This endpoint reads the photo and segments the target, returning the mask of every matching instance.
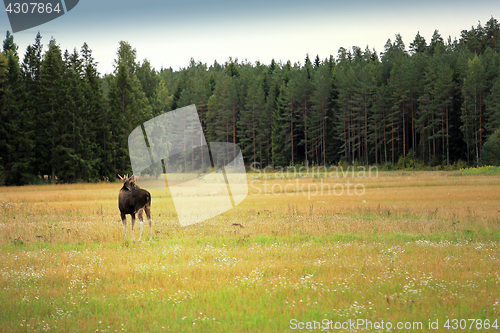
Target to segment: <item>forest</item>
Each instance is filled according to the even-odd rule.
[[[486,24],[461,31],[459,39],[444,39],[436,29],[429,42],[418,33],[407,47],[399,34],[386,42],[383,52],[361,47],[340,48],[336,56],[310,58],[307,53],[303,62],[276,61],[266,64],[229,58],[224,64],[215,63],[208,65],[191,59],[188,67],[175,71],[171,68],[154,69],[147,59],[138,62],[134,47],[123,40],[119,43],[112,74],[100,75],[89,45],[63,52],[53,37],[44,49],[40,32],[22,56],[12,34],[7,31],[0,58],[0,185],[88,182],[114,180],[117,174],[131,173],[127,139],[132,130],[146,121],[168,111],[195,104],[208,142],[229,142],[240,145],[247,165],[269,166],[314,165],[378,165],[389,168],[437,167],[488,165],[500,163],[500,24],[492,17]]]

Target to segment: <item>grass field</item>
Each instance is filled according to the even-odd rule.
[[[309,175],[303,178],[296,175],[249,173],[250,194],[239,206],[217,217],[185,228],[179,226],[169,193],[152,190],[153,242],[125,242],[117,204],[119,183],[86,184],[0,188],[0,332],[285,332],[308,328],[312,331],[354,331],[352,322],[358,331],[422,331],[447,332],[455,329],[500,331],[500,177],[499,173],[413,172],[380,172],[373,174]]]

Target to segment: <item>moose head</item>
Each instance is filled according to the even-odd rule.
[[[135,188],[139,188],[138,187],[136,184],[137,177],[134,175],[133,175],[130,177],[129,178],[128,174],[123,177],[119,175],[117,176],[123,181],[123,185],[122,189],[130,191]]]

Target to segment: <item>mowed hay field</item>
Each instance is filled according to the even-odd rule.
[[[186,227],[179,227],[170,193],[152,190],[153,241],[125,242],[117,202],[120,183],[86,184],[0,188],[0,332],[286,332],[308,327],[315,331],[452,331],[456,329],[500,331],[500,175],[460,175],[450,172],[379,172],[371,175],[346,174],[336,178],[316,174],[303,178],[286,175],[249,173],[249,196],[237,207],[212,219]],[[149,230],[145,225],[143,237],[147,240]],[[140,225],[137,221],[135,234],[137,240]]]

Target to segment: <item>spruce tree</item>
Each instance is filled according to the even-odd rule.
[[[121,126],[111,127],[111,139],[114,144],[111,148],[113,170],[113,174],[130,173],[131,169],[128,148],[128,135],[138,126],[152,118],[152,110],[146,95],[142,89],[141,83],[136,74],[138,66],[136,62],[136,50],[131,47],[127,42],[121,41],[117,52],[117,58],[114,62],[115,67],[113,80],[111,82],[109,94],[109,100],[111,111],[112,121],[118,121]]]
[[[26,95],[19,66],[19,61],[13,50],[7,50],[7,65],[5,71],[5,77],[1,93],[0,113],[2,121],[1,132],[3,140],[0,140],[1,161],[4,168],[4,177],[3,182],[7,185],[22,185],[29,184],[35,181],[33,173],[34,139],[32,128],[33,124],[31,115],[26,102]]]
[[[64,73],[64,65],[60,48],[52,38],[49,43],[49,48],[44,55],[44,59],[42,63],[40,85],[41,85],[38,128],[41,130],[37,135],[38,153],[41,158],[40,164],[42,175],[49,175],[52,183],[54,184],[58,175],[64,177],[66,172],[72,165],[72,156],[74,153],[71,143],[72,143],[71,134],[72,130],[71,121],[68,121],[71,117],[65,104],[68,97],[65,90],[63,77]]]
[[[3,52],[6,57],[9,51],[13,51],[13,55],[17,58],[18,56],[18,52],[17,54],[18,48],[18,47],[14,42],[14,36],[9,32],[11,31],[7,31],[5,40],[3,42]]]
[[[86,126],[83,130],[84,143],[86,151],[85,157],[87,165],[85,172],[84,179],[88,180],[107,179],[108,175],[106,171],[107,167],[104,164],[107,146],[106,133],[108,133],[111,122],[108,108],[104,108],[103,103],[104,103],[101,88],[101,82],[97,68],[97,64],[92,56],[92,51],[85,42],[81,49],[83,77],[82,87],[84,100],[85,118],[85,122]]]

